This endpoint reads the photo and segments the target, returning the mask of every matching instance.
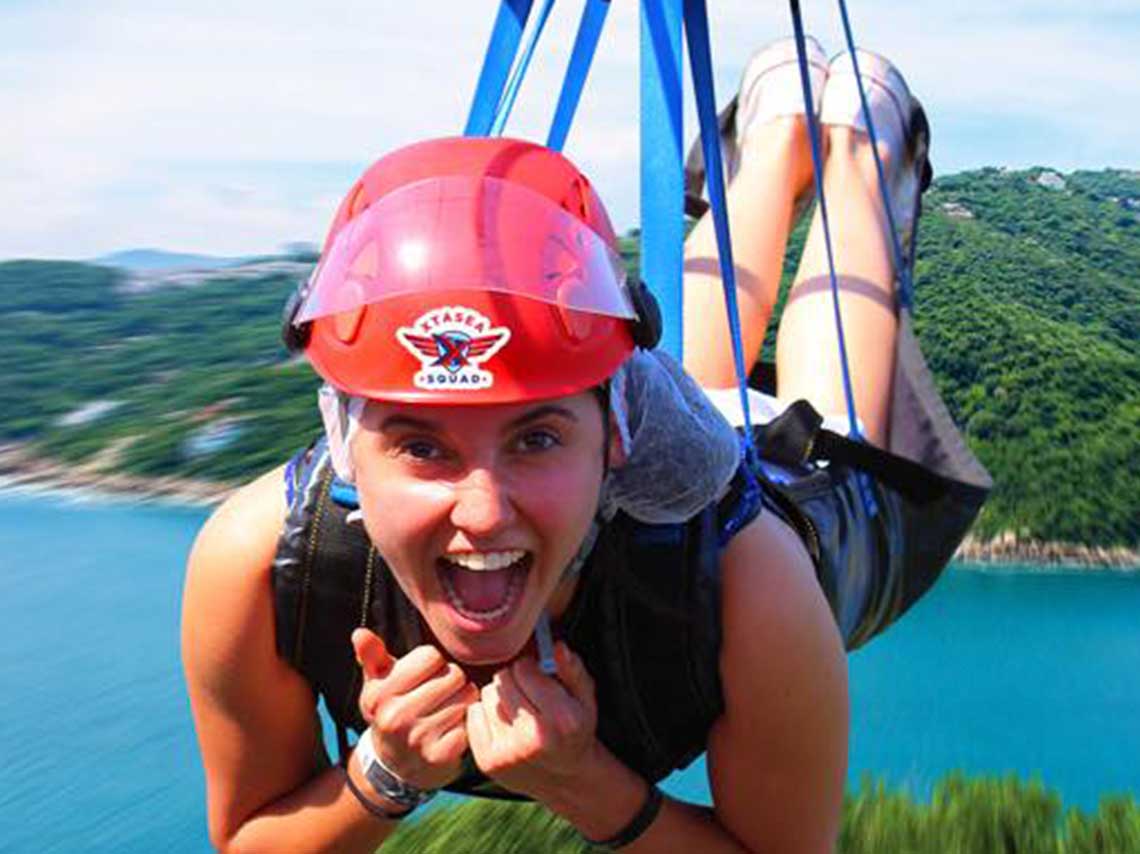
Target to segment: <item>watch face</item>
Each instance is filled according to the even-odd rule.
[[[408,784],[397,777],[381,764],[378,759],[372,758],[365,769],[365,775],[369,782],[380,795],[392,802],[402,806],[415,807],[431,799],[435,795],[435,790],[423,790]]]
[[[375,751],[374,742],[367,731],[358,742],[354,754],[365,778],[375,792],[389,802],[407,809],[399,815],[405,815],[417,806],[429,800],[435,795],[435,790],[423,790],[409,784],[402,780],[382,763]]]

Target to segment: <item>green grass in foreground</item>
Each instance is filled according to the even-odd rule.
[[[1073,808],[1064,812],[1058,795],[1037,782],[1024,782],[1012,777],[1002,779],[952,774],[937,784],[929,804],[913,800],[908,794],[865,779],[859,792],[845,799],[839,854],[1092,854],[1137,854],[1140,850],[1140,807],[1131,796],[1106,797],[1092,815]],[[385,854],[413,852],[420,854],[531,854],[535,852],[580,852],[603,851],[582,841],[571,827],[538,805],[472,801],[453,807],[439,809],[402,826],[381,849]]]

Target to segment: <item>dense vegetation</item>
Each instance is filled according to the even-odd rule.
[[[1055,176],[1042,170],[1019,172],[989,169],[942,178],[927,195],[921,230],[916,299],[918,332],[948,404],[997,484],[977,527],[984,536],[1010,529],[1036,538],[1135,546],[1140,533],[1140,174],[1115,171]],[[117,270],[70,262],[17,261],[0,264],[6,346],[0,352],[0,441],[29,440],[44,454],[148,475],[179,474],[236,481],[281,461],[318,429],[314,377],[306,365],[288,359],[279,342],[279,312],[286,295],[308,271],[306,263],[273,263],[194,276],[136,281]],[[191,439],[221,422],[230,425],[229,445],[194,454]],[[95,417],[65,419],[96,400],[118,404]],[[637,262],[636,235],[622,242],[627,261]],[[788,270],[803,235],[794,235]]]
[[[116,468],[149,476],[175,473],[237,481],[280,462],[320,426],[314,405],[315,378],[306,364],[289,362],[279,340],[279,317],[286,294],[295,287],[298,274],[272,270],[246,278],[224,276],[192,286],[162,286],[130,294],[123,272],[69,262],[12,262],[0,265],[0,289],[11,308],[5,313],[8,345],[0,355],[0,368],[9,379],[0,389],[0,438],[30,439],[48,455],[79,461],[114,443],[120,450]],[[219,418],[239,419],[236,439],[220,452],[193,457],[186,453],[186,439]],[[73,426],[59,423],[59,418],[97,399],[121,404],[99,419]]]
[[[924,218],[918,268],[917,321],[920,338],[947,402],[977,454],[994,474],[997,486],[981,523],[986,531],[1027,529],[1040,538],[1135,544],[1140,533],[1140,174],[1081,173],[1068,177],[1066,189],[1050,189],[1035,182],[1032,175],[989,170],[943,179],[926,202],[935,215]],[[942,215],[945,206],[957,205],[973,213],[973,219]]]
[[[846,798],[838,854],[1091,854],[1132,854],[1140,850],[1140,808],[1131,797],[1104,798],[1093,815],[1072,809],[1063,814],[1060,798],[1037,783],[1023,783],[1016,779],[968,778],[953,774],[938,784],[929,803],[917,801],[901,791],[890,791],[867,780],[859,792]],[[564,854],[606,851],[583,842],[573,828],[538,805],[471,801],[457,807],[440,808],[404,825],[380,848],[386,854],[529,854],[536,851]]]

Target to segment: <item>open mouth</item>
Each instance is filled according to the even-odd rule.
[[[485,629],[497,627],[508,622],[521,597],[534,558],[532,552],[521,550],[503,550],[505,551],[453,554],[437,559],[436,566],[441,585],[453,610],[461,616]]]

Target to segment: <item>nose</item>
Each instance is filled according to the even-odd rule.
[[[455,499],[451,514],[451,522],[458,529],[473,535],[483,537],[495,534],[511,524],[516,514],[509,490],[501,478],[487,468],[474,469],[455,488]]]

